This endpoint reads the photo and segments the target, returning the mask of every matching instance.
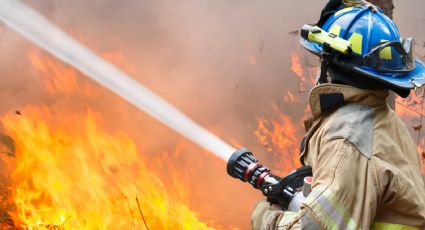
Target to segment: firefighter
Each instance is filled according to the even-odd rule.
[[[383,229],[396,230],[425,229],[425,186],[421,175],[420,160],[411,137],[405,125],[387,103],[386,99],[390,89],[402,97],[407,97],[412,88],[421,87],[425,82],[425,65],[413,57],[413,40],[401,38],[395,23],[384,15],[380,9],[363,1],[336,1],[331,1],[323,11],[317,26],[351,43],[351,55],[334,54],[328,59],[318,78],[318,85],[311,90],[309,102],[313,117],[306,124],[306,135],[303,141],[300,159],[303,164],[311,166],[313,170],[313,180],[312,191],[301,205],[299,212],[283,211],[280,206],[263,201],[258,203],[254,209],[251,220],[253,229]],[[301,43],[305,48],[325,61],[323,44],[301,38]]]

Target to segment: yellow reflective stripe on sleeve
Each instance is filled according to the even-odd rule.
[[[357,33],[353,33],[349,39],[352,45],[352,47],[351,47],[353,52],[358,54],[361,55],[362,55],[362,44],[363,36],[361,34]]]
[[[353,8],[354,7],[347,7],[349,8],[345,8],[336,12],[335,15],[336,16],[337,16],[343,13],[351,11]]]
[[[392,52],[391,47],[389,47],[382,49],[379,53],[379,55],[381,59],[390,60],[392,59]],[[381,40],[381,42],[386,42],[389,40]]]
[[[293,221],[299,213],[297,212],[295,212],[285,211],[283,214],[282,218],[280,220],[277,224],[276,226],[284,226]]]
[[[319,217],[322,222],[326,225],[327,229],[335,230],[340,229],[345,229],[354,230],[358,229],[356,221],[351,218],[347,213],[344,207],[340,204],[338,202],[334,194],[328,189],[322,194],[311,204],[311,208],[314,213]]]
[[[341,26],[337,24],[334,24],[329,31],[329,33],[336,34],[334,35],[340,36],[341,28]]]
[[[283,215],[282,219],[291,218],[298,214],[298,212],[295,212],[285,211]]]
[[[395,224],[379,222],[374,222],[372,225],[371,230],[419,230],[419,228],[405,225]]]

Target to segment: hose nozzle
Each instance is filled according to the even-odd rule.
[[[261,190],[269,202],[279,204],[286,209],[288,208],[292,200],[303,185],[304,178],[312,175],[311,167],[306,166],[295,170],[287,176],[283,178],[276,176],[271,173],[270,169],[260,164],[259,162],[248,149],[242,148],[232,154],[227,163],[227,174],[250,184],[256,189]]]
[[[262,189],[262,186],[265,181],[269,182],[272,177],[274,178],[273,182],[278,183],[278,179],[281,179],[276,177],[271,174],[270,169],[260,164],[258,161],[248,149],[243,148],[238,150],[234,153],[232,155],[229,159],[227,165],[227,173],[233,177],[249,183],[256,189]]]

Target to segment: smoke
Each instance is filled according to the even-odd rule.
[[[302,65],[315,65],[318,60],[303,51],[298,44],[298,37],[288,33],[299,28],[305,23],[315,22],[325,1],[294,0],[273,1],[236,0],[232,1],[218,0],[189,0],[175,1],[159,0],[117,1],[111,0],[75,1],[53,0],[26,0],[52,22],[101,55],[108,53],[119,53],[123,58],[114,62],[141,83],[228,142],[235,142],[253,151],[262,161],[272,164],[273,157],[266,154],[266,150],[256,139],[254,134],[258,117],[274,118],[280,112],[289,115],[297,122],[304,112],[305,103],[295,104],[286,103],[281,99],[287,90],[292,90],[297,96],[306,97],[309,92],[298,92],[298,78],[291,71],[291,51],[300,52]],[[165,152],[172,152],[182,138],[104,89],[99,88],[95,98],[67,98],[63,96],[46,94],[40,81],[43,77],[32,68],[28,58],[28,51],[36,49],[33,45],[11,30],[6,29],[0,44],[0,113],[18,110],[28,104],[47,104],[59,116],[70,112],[81,111],[88,107],[100,113],[110,130],[120,130],[133,137],[148,159],[153,159],[148,164],[157,169],[155,158]],[[191,193],[191,207],[205,219],[214,220],[219,224],[235,226],[245,229],[249,229],[249,216],[255,201],[261,198],[257,191],[227,176],[225,172],[225,165],[199,148],[185,143],[179,158],[174,158],[176,169],[186,174]],[[422,0],[395,0],[395,18],[403,35],[413,36],[419,41],[425,42],[422,17],[425,6]],[[77,79],[80,85],[97,86],[82,77]],[[280,104],[280,111],[275,110],[276,104]],[[163,172],[163,178],[167,178],[167,172]]]
[[[5,17],[5,9],[13,2],[11,1],[3,1],[0,7],[4,11],[0,11],[3,15],[2,19],[6,24],[20,33],[59,59],[71,65],[101,85],[107,88],[129,102],[185,137],[226,161],[235,150],[234,148],[225,143],[193,121],[188,117],[130,77],[114,66],[94,54],[88,49],[77,42],[42,17],[35,11],[18,1],[14,2],[13,13]]]

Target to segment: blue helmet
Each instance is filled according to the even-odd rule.
[[[417,87],[422,87],[425,83],[425,66],[423,62],[414,58],[414,43],[412,38],[401,38],[398,28],[392,20],[383,14],[379,8],[368,6],[370,7],[357,7],[341,8],[323,22],[322,29],[332,35],[335,35],[351,43],[350,55],[344,55],[340,54],[331,60],[331,62],[345,69],[362,75],[381,82],[392,87],[403,89],[411,89]],[[313,41],[306,40],[305,37],[301,39],[301,44],[309,51],[319,56],[322,56],[324,45]]]

